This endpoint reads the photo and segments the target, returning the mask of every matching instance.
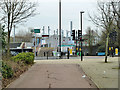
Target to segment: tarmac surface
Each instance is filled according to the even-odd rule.
[[[120,60],[116,57],[108,57],[108,63],[104,63],[104,57],[97,57],[87,56],[89,57],[84,57],[83,61],[77,58],[78,59],[65,59],[47,60],[35,60],[36,63],[26,72],[19,77],[21,78],[19,78],[9,85],[8,88],[98,88],[118,88],[118,79],[120,79],[118,72],[118,60]]]
[[[9,85],[8,88],[97,88],[95,84],[86,76],[78,64],[49,64],[47,63],[52,61],[49,61],[45,63],[41,64],[43,63],[41,61],[37,61],[29,70],[20,76],[20,78],[19,78]],[[56,61],[59,62],[61,61]],[[54,62],[56,62],[55,60]]]

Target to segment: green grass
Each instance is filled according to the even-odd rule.
[[[111,68],[114,69],[120,69],[120,67],[113,67],[115,68]]]

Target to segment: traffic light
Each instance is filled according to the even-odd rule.
[[[72,35],[70,36],[73,36],[73,40],[75,40],[75,30],[72,30]]]
[[[81,40],[82,38],[82,30],[78,30],[78,39]]]

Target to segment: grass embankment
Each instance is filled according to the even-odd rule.
[[[4,88],[8,85],[13,81],[16,79],[30,67],[34,64],[34,54],[32,53],[20,53],[17,55],[9,58],[9,61],[4,55],[2,62],[2,71],[1,69],[2,73],[2,77],[3,75],[2,82],[2,88]]]

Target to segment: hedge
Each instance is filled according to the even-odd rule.
[[[12,57],[11,59],[16,62],[18,63],[22,61],[26,64],[33,64],[34,62],[34,54],[30,52],[25,53],[23,52],[24,53],[20,53],[17,55]]]
[[[9,78],[13,77],[13,73],[14,73],[11,67],[5,63],[3,61],[2,63],[2,74],[3,78]]]

